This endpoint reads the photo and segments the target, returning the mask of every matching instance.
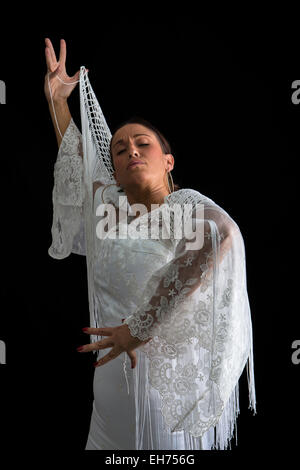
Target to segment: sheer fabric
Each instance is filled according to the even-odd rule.
[[[200,437],[212,427],[216,425],[216,447],[225,448],[229,443],[239,410],[237,384],[248,358],[251,372],[250,389],[250,405],[254,407],[255,398],[253,378],[252,337],[251,319],[246,287],[245,256],[243,240],[237,225],[223,210],[210,201],[198,194],[199,198],[204,204],[204,219],[198,219],[194,210],[193,217],[196,227],[204,225],[204,246],[198,250],[187,250],[185,237],[177,243],[174,258],[168,263],[152,275],[144,290],[142,305],[124,321],[129,327],[132,335],[144,340],[152,337],[152,340],[140,348],[149,358],[149,380],[152,386],[159,391],[162,403],[162,412],[166,424],[172,431],[185,430],[195,437]],[[223,413],[223,420],[219,420]]]
[[[73,253],[85,255],[84,213],[83,211],[84,191],[83,166],[82,155],[82,139],[81,135],[72,118],[71,121],[63,137],[54,167],[54,185],[52,195],[53,206],[52,237],[52,243],[48,251],[50,256],[57,259],[62,259]]]
[[[148,343],[137,349],[138,365],[130,374],[131,389],[134,397],[135,429],[135,449],[167,448],[196,449],[210,448],[225,449],[230,445],[239,411],[238,394],[238,380],[247,362],[250,407],[256,412],[251,319],[246,282],[245,250],[242,236],[236,223],[220,206],[197,191],[190,189],[182,189],[167,196],[162,206],[135,219],[125,193],[119,193],[116,186],[107,186],[114,181],[107,153],[110,133],[86,74],[81,73],[80,82],[82,137],[72,119],[59,150],[54,172],[52,242],[49,255],[60,260],[72,253],[87,255],[89,298],[91,326],[116,326],[124,317],[132,335],[143,340],[153,338]],[[99,219],[96,210],[102,203],[102,195],[107,203],[114,204],[120,216],[124,210],[129,212],[114,227],[115,233],[125,235],[124,239],[98,239],[96,230]],[[177,236],[176,229],[179,220],[183,226],[189,221],[193,221],[193,231],[204,233],[203,246],[192,250],[188,236]],[[136,239],[137,228],[143,234],[151,226],[157,229],[157,239]],[[94,201],[92,195],[92,181],[100,181],[105,185],[97,190]],[[99,417],[94,409],[90,429],[99,429],[95,423]],[[110,368],[120,372],[116,358]],[[167,239],[162,238],[163,229],[170,233]],[[104,373],[95,370],[95,375]],[[90,431],[90,444],[93,439]],[[121,194],[123,203],[118,199]]]

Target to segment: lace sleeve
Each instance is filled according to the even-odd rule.
[[[164,329],[168,323],[173,321],[172,314],[198,287],[203,293],[211,279],[213,270],[214,252],[214,238],[219,245],[218,255],[219,264],[231,246],[231,238],[235,229],[234,223],[228,218],[211,209],[205,211],[205,220],[197,218],[195,209],[193,213],[194,231],[204,231],[203,246],[199,249],[187,249],[186,243],[191,241],[186,238],[181,239],[177,245],[174,258],[166,265],[153,274],[143,294],[144,303],[136,312],[128,317],[125,322],[128,326],[132,336],[137,337],[142,340],[146,340],[155,335],[159,335],[160,326],[165,322]]]
[[[83,174],[82,143],[82,138],[80,132],[72,119],[63,137],[54,167],[54,186],[52,195],[53,207],[53,219],[51,231],[52,235],[52,243],[48,251],[50,256],[57,259],[64,259],[72,253],[85,255],[84,217],[83,212],[84,191]]]

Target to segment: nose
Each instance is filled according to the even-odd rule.
[[[129,155],[130,159],[132,157],[138,157],[139,155],[139,154],[136,148],[132,145],[131,145],[129,149]]]

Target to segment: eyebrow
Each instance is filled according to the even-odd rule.
[[[136,134],[132,137],[135,137],[143,135],[150,137],[151,137],[150,135],[142,133],[138,134]],[[125,141],[122,139],[118,140],[113,146],[114,148],[117,144],[122,143]]]

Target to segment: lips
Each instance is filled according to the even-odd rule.
[[[128,166],[127,169],[132,166],[134,166],[138,164],[144,164],[144,162],[140,161],[133,161],[135,162],[131,162]]]

